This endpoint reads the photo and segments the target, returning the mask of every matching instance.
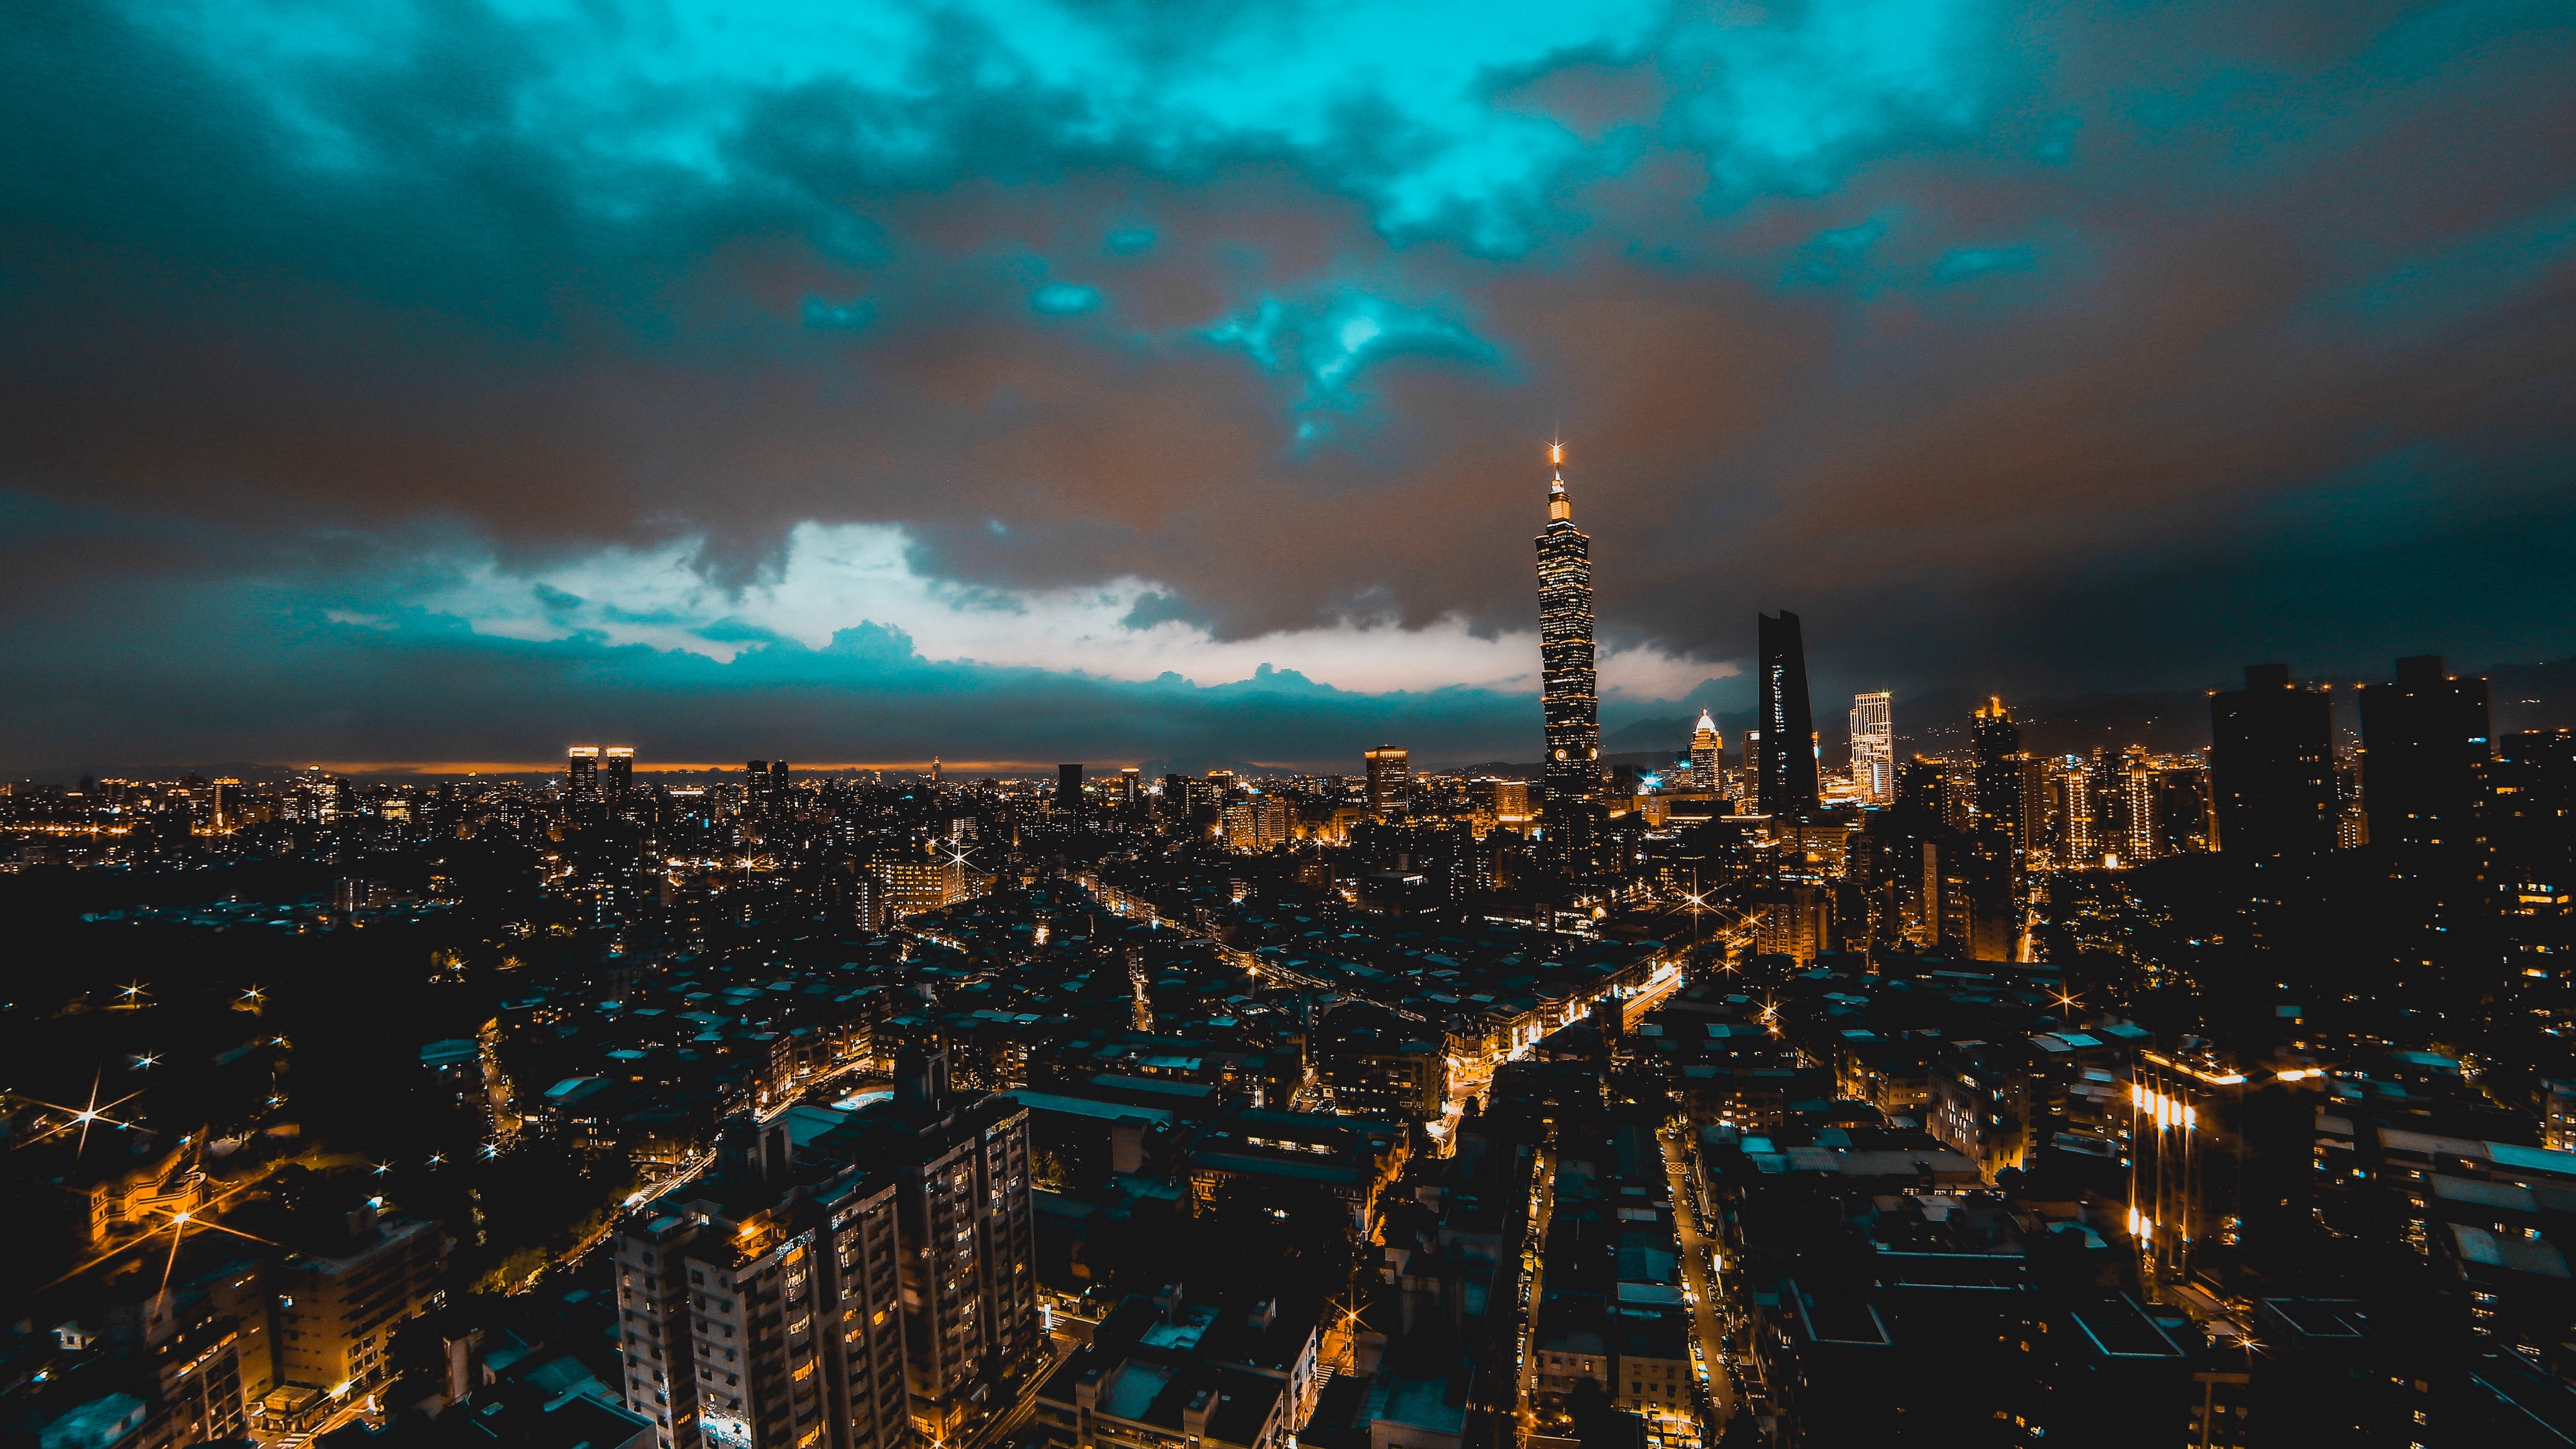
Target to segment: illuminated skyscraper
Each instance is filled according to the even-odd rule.
[[[1856,694],[1850,716],[1850,766],[1853,783],[1869,805],[1887,805],[1893,801],[1896,789],[1892,726],[1892,694],[1884,691]]]
[[[564,791],[568,800],[577,804],[593,803],[598,799],[598,766],[600,751],[596,745],[569,748]]]
[[[1755,790],[1761,814],[1775,817],[1809,812],[1819,808],[1819,784],[1811,709],[1799,616],[1784,610],[1778,617],[1757,615],[1758,689],[1756,725],[1762,736]]]
[[[1722,737],[1710,713],[1704,710],[1692,737],[1690,751],[1692,788],[1697,792],[1712,793],[1718,790],[1720,762],[1723,748]]]
[[[1546,749],[1544,784],[1549,807],[1590,803],[1600,788],[1599,737],[1594,628],[1594,599],[1588,537],[1572,523],[1570,499],[1560,471],[1549,487],[1547,524],[1535,540],[1538,562],[1543,687],[1542,702]],[[1551,462],[1562,467],[1562,445],[1551,448]]]
[[[1384,745],[1365,752],[1369,811],[1380,818],[1391,818],[1406,813],[1409,807],[1409,751],[1390,745]]]

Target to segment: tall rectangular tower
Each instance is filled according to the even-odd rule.
[[[1404,815],[1409,807],[1409,751],[1392,745],[1383,745],[1364,752],[1368,806],[1371,813],[1382,820]]]
[[[1600,789],[1598,706],[1595,649],[1594,595],[1588,537],[1572,523],[1570,499],[1560,470],[1550,486],[1548,523],[1536,538],[1539,585],[1543,723],[1547,753],[1543,778],[1550,811],[1590,805]],[[1551,462],[1561,467],[1562,447],[1551,448]]]
[[[2212,693],[2211,784],[2220,851],[2243,862],[2249,859],[2304,859],[2323,855],[2334,848],[2336,806],[2332,764],[2330,699],[2326,693],[2295,688],[2286,665],[2247,665],[2244,690]]]
[[[1892,693],[1883,691],[1856,694],[1850,716],[1850,765],[1853,782],[1870,805],[1887,805],[1893,802],[1896,787],[1892,726]]]
[[[1778,617],[1757,615],[1758,674],[1756,727],[1761,731],[1762,747],[1756,791],[1760,813],[1775,817],[1805,813],[1819,808],[1819,784],[1810,699],[1799,616],[1784,610]]]
[[[2440,655],[2397,659],[2394,683],[2364,686],[2359,697],[2365,747],[2363,790],[2371,844],[2387,853],[2400,873],[2421,873],[2440,859],[2465,860],[2472,856],[2480,769],[2492,758],[2488,681],[2447,675]]]
[[[1083,766],[1079,763],[1064,763],[1059,765],[1059,785],[1055,800],[1055,808],[1068,827],[1079,831],[1083,822]]]
[[[565,794],[567,801],[575,805],[587,805],[598,801],[598,770],[600,751],[598,746],[579,746],[569,748],[565,778]]]

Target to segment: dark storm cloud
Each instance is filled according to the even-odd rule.
[[[193,694],[236,752],[323,753],[314,712],[248,713],[243,679],[338,678],[341,709],[428,721],[413,684],[552,670],[528,697],[701,719],[780,702],[800,669],[844,703],[896,685],[848,669],[825,640],[914,618],[825,617],[794,603],[798,528],[899,529],[921,590],[1032,625],[1109,589],[1129,630],[1182,630],[1211,644],[1362,624],[1525,633],[1540,441],[1564,429],[1610,640],[1652,648],[1671,697],[1741,653],[1753,608],[1800,608],[1828,685],[1985,682],[2002,689],[2201,683],[2253,652],[2344,670],[2397,651],[2563,653],[2576,573],[2561,563],[2576,486],[2576,39],[2562,5],[2019,7],[1965,0],[1829,0],[1770,7],[1161,7],[1147,14],[992,1],[903,7],[23,5],[0,20],[0,485],[15,493],[10,658],[52,661],[10,747],[23,758]],[[1064,677],[1046,729],[1150,732],[1197,693]],[[229,624],[173,658],[82,589]],[[1283,759],[1336,753],[1373,708],[1351,692],[1263,746]],[[676,547],[722,592],[773,588],[758,623],[646,569]],[[640,656],[582,634],[609,624],[719,656]],[[953,695],[1028,690],[1037,675],[957,667]],[[121,674],[66,667],[133,649]]]

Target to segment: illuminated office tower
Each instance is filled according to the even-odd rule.
[[[600,749],[596,746],[581,746],[569,748],[565,784],[566,800],[578,805],[595,802],[598,798],[598,768]]]
[[[1692,737],[1690,751],[1692,787],[1696,792],[1713,793],[1719,789],[1719,775],[1723,746],[1722,737],[1710,713],[1704,710]]]
[[[1118,799],[1122,805],[1134,805],[1143,799],[1143,786],[1140,767],[1122,767],[1119,777],[1120,789]]]
[[[1758,674],[1756,726],[1760,732],[1761,747],[1755,787],[1760,813],[1774,817],[1811,812],[1819,807],[1819,784],[1810,699],[1799,616],[1784,610],[1779,616],[1757,615]]]
[[[606,747],[603,751],[605,800],[612,813],[625,807],[631,798],[634,751],[631,747]]]
[[[1535,541],[1538,563],[1545,745],[1544,786],[1549,807],[1589,805],[1600,789],[1599,737],[1594,628],[1594,595],[1588,537],[1572,521],[1570,500],[1560,471],[1551,484],[1548,497],[1548,521]],[[1562,445],[1551,448],[1551,462],[1561,468]]]
[[[1382,819],[1392,818],[1406,813],[1409,808],[1409,751],[1389,744],[1364,752],[1369,812]]]
[[[1891,692],[1856,693],[1850,716],[1851,779],[1869,805],[1885,805],[1893,802],[1895,790]]]

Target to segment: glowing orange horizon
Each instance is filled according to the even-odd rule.
[[[335,774],[389,774],[462,775],[556,773],[565,768],[562,758],[539,762],[454,761],[310,761],[277,768],[313,769]],[[867,771],[928,773],[932,760],[904,762],[805,762],[789,760],[791,771]],[[634,774],[673,773],[743,772],[745,761],[714,763],[647,763],[639,759],[634,766]],[[1000,770],[1056,770],[1057,762],[951,761],[940,760],[942,771],[990,772]]]

